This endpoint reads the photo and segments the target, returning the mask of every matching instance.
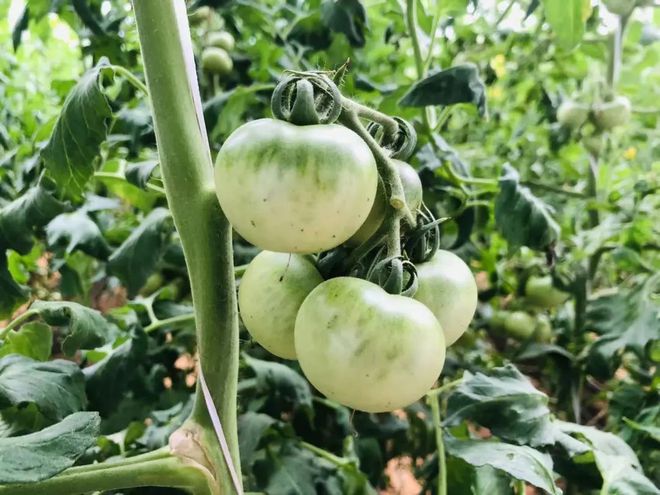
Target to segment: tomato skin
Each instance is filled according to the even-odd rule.
[[[449,346],[456,342],[467,329],[476,311],[478,296],[478,291],[475,279],[469,267],[454,253],[444,250],[438,250],[436,254],[430,261],[416,265],[419,284],[419,288],[413,297],[426,305],[434,314],[442,326],[445,336],[446,345]]]
[[[532,276],[527,281],[525,285],[525,294],[526,300],[535,306],[542,308],[552,308],[562,304],[569,298],[569,294],[558,289],[553,286],[551,276],[538,277]]]
[[[249,242],[263,249],[280,252],[311,253],[330,249],[344,242],[356,232],[370,211],[376,194],[378,175],[374,158],[365,142],[352,131],[340,125],[318,125],[296,126],[287,122],[270,119],[261,119],[244,124],[231,134],[219,152],[215,167],[216,192],[223,211],[239,234]]]
[[[284,359],[295,359],[294,332],[295,322],[299,307],[310,292],[323,281],[313,262],[305,256],[296,254],[277,253],[263,250],[250,263],[245,272],[239,285],[238,300],[241,317],[245,326],[256,342],[273,354]]]
[[[360,245],[371,237],[380,227],[384,220],[389,206],[382,183],[379,182],[376,198],[367,218],[360,228],[348,241],[350,245]],[[415,169],[410,165],[404,161],[393,159],[398,171],[402,184],[405,198],[408,205],[413,213],[417,211],[421,206],[423,193],[421,181]]]
[[[593,105],[592,110],[595,122],[598,127],[602,129],[607,130],[626,124],[630,118],[632,110],[630,100],[624,96],[618,96],[611,101],[595,104]]]
[[[504,321],[504,329],[509,336],[519,340],[527,340],[533,337],[537,342],[547,342],[551,340],[552,336],[552,328],[549,319],[544,315],[538,315],[535,317],[524,311],[515,311],[511,312],[507,312]]]
[[[582,105],[571,100],[563,101],[558,109],[556,114],[558,122],[563,125],[570,128],[578,128],[587,121],[589,113],[589,107],[585,105]]]
[[[442,370],[445,357],[444,339],[441,326],[428,308],[411,298],[389,294],[373,283],[358,278],[338,277],[327,281],[316,287],[304,301],[297,316],[295,330],[295,346],[300,365],[306,377],[316,388],[330,399],[352,408],[368,412],[384,412],[407,406],[420,398],[430,389]]]
[[[636,0],[602,0],[606,7],[611,13],[622,16],[627,16],[631,14],[634,9],[636,4]]]
[[[231,73],[233,66],[233,62],[231,58],[224,49],[216,47],[209,47],[202,50],[201,61],[201,66],[204,71],[215,74],[224,75]]]
[[[228,52],[232,51],[235,46],[235,40],[232,34],[226,31],[217,31],[209,34],[207,40],[207,45],[216,47],[221,48]]]

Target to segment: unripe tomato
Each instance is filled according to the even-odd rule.
[[[525,295],[527,300],[533,305],[542,308],[553,308],[563,303],[569,298],[569,294],[554,287],[552,283],[552,276],[547,276],[541,277],[533,276],[527,280],[525,287]]]
[[[595,155],[599,155],[603,149],[603,136],[599,134],[596,135],[586,136],[581,139],[586,149],[591,153]]]
[[[414,298],[426,305],[433,313],[441,324],[444,332],[446,345],[449,346],[458,340],[467,329],[476,311],[478,295],[477,285],[470,269],[459,257],[450,251],[439,250],[430,261],[416,265],[418,277],[419,286]]]
[[[300,307],[295,326],[295,346],[300,366],[312,385],[329,398],[351,408],[368,412],[385,412],[407,406],[422,397],[433,385],[441,371],[445,360],[445,344],[441,326],[428,308],[419,302],[407,297],[389,294],[373,283],[358,278],[340,277],[324,282],[313,290]]]
[[[239,286],[238,299],[241,317],[245,326],[254,340],[276,356],[287,359],[295,359],[294,332],[296,316],[303,301],[312,290],[324,281],[313,262],[305,256],[300,255],[262,251],[250,263],[244,274]]]
[[[632,109],[629,99],[624,96],[619,96],[612,100],[612,101],[594,104],[592,109],[596,125],[602,129],[607,130],[626,124],[630,118]]]
[[[365,220],[373,204],[377,188],[378,175],[374,158],[365,142],[354,132],[340,125],[313,125],[297,126],[280,120],[262,119],[244,124],[231,134],[222,147],[216,160],[215,175],[216,190],[222,209],[234,227],[243,238],[262,249],[281,252],[313,253],[333,248],[344,242],[354,234]]]
[[[539,314],[536,318],[536,324],[534,332],[535,341],[539,342],[546,343],[551,341],[553,333],[552,330],[552,326],[549,318],[544,314]]]
[[[557,119],[559,123],[566,127],[572,128],[574,129],[579,127],[586,122],[589,114],[589,107],[575,102],[571,100],[567,100],[562,102],[557,111]]]
[[[231,58],[224,49],[216,47],[211,47],[203,49],[201,57],[201,66],[204,71],[215,74],[224,75],[231,73],[233,66],[233,62]]]
[[[508,335],[519,340],[525,340],[529,338],[533,335],[536,325],[536,319],[531,315],[524,311],[515,311],[508,313],[504,321],[504,329]]]
[[[603,2],[606,7],[611,13],[622,16],[627,16],[631,14],[634,9],[636,5],[636,0],[603,0]]]
[[[208,34],[207,45],[216,47],[221,48],[229,52],[233,50],[235,46],[235,40],[233,36],[229,32],[225,31],[218,31]]]
[[[389,206],[383,186],[379,181],[376,199],[367,218],[360,228],[348,241],[352,245],[358,245],[369,239],[380,227],[385,218]],[[421,181],[418,174],[412,166],[405,162],[396,159],[392,161],[396,164],[402,184],[405,198],[408,205],[413,213],[421,207],[423,193]]]

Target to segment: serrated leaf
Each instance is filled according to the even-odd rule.
[[[68,209],[67,205],[55,198],[53,189],[48,180],[42,178],[37,185],[30,188],[22,195],[0,209],[0,250],[11,248],[22,254],[29,252],[33,244],[33,238],[35,230],[44,226],[55,217]]]
[[[588,364],[590,372],[602,378],[611,376],[620,363],[620,352],[626,349],[633,350],[640,355],[644,355],[644,349],[648,343],[658,338],[658,329],[660,329],[660,304],[653,294],[657,293],[660,276],[655,275],[631,290],[621,289],[618,293],[602,295],[588,302],[587,311],[587,328],[594,330],[601,335],[590,347]]]
[[[553,495],[558,495],[563,492],[554,484],[553,466],[551,457],[530,447],[514,445],[495,441],[475,440],[460,440],[447,435],[445,439],[445,445],[448,453],[461,459],[474,466],[484,466],[488,465],[494,468],[505,472],[517,479],[523,480]]]
[[[546,250],[555,243],[559,235],[559,227],[552,217],[547,205],[533,194],[528,188],[520,185],[518,172],[508,164],[505,164],[499,181],[500,191],[495,200],[495,221],[497,227],[513,249],[524,246],[537,250]]]
[[[481,116],[485,115],[487,111],[485,87],[479,76],[477,67],[471,64],[456,66],[436,72],[415,83],[400,100],[400,105],[406,107],[422,107],[434,105],[446,106],[461,103],[473,103],[478,109]]]
[[[68,361],[58,360],[47,362],[41,362],[19,355],[14,354],[0,358],[0,409],[16,405],[34,403],[42,414],[51,421],[58,421],[72,413],[82,410],[86,404],[84,385],[84,376],[76,364]]]
[[[126,168],[125,172],[125,176],[128,182],[140,188],[144,189],[152,174],[155,168],[158,166],[159,162],[155,160],[149,160],[142,162],[129,164]]]
[[[36,301],[29,309],[36,311],[50,325],[63,327],[66,336],[62,344],[62,348],[65,354],[70,356],[80,349],[92,349],[106,343],[114,332],[113,326],[97,311],[74,302],[62,301]]]
[[[481,373],[473,374],[466,371],[460,384],[448,398],[446,424],[454,425],[464,420],[470,420],[488,428],[497,436],[521,444],[527,444],[535,446],[552,444],[556,441],[548,407],[548,397],[537,389],[512,364],[491,370],[487,376]]]
[[[102,90],[101,83],[103,71],[109,67],[108,59],[102,58],[97,65],[83,75],[67,97],[48,142],[41,152],[41,156],[50,175],[58,185],[60,190],[74,198],[80,198],[87,182],[94,172],[96,158],[99,154],[100,146],[107,138],[109,118],[113,115],[108,101]]]
[[[84,454],[87,449],[94,445],[99,434],[100,418],[97,412],[79,412],[70,415],[60,422],[41,431],[23,436],[8,438],[0,438],[0,484],[13,484],[32,483],[51,478],[74,464],[77,459]]]
[[[49,326],[39,322],[32,322],[23,325],[19,331],[10,331],[0,347],[0,357],[6,356],[10,354],[19,354],[38,361],[46,361],[50,357],[53,341],[52,329]]]
[[[155,208],[109,258],[108,267],[109,271],[120,279],[126,286],[131,297],[142,287],[160,259],[167,245],[167,241],[172,231],[171,217],[169,211],[164,208]]]
[[[70,254],[75,250],[79,250],[93,257],[100,259],[105,259],[110,253],[110,249],[96,223],[81,209],[72,213],[67,213],[61,214],[56,217],[47,225],[46,229],[47,241],[50,249],[63,246],[66,254]]]
[[[324,0],[321,6],[321,17],[323,24],[333,31],[345,34],[351,45],[355,47],[363,47],[365,44],[365,30],[367,27],[367,15],[365,7],[360,0]]]
[[[549,23],[554,33],[557,45],[566,50],[570,50],[575,47],[581,42],[584,32],[585,23],[583,19],[583,0],[543,0],[546,21]]]

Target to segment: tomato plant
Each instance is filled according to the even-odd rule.
[[[148,494],[354,494],[657,494],[660,481],[657,432],[660,265],[657,222],[658,200],[660,9],[649,0],[331,1],[138,0],[0,1],[0,495]]]

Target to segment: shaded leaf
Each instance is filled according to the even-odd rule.
[[[0,484],[32,483],[51,478],[62,471],[72,466],[79,457],[83,455],[88,448],[95,444],[99,433],[100,419],[98,413],[92,412],[79,412],[70,415],[60,422],[41,431],[23,436],[0,439]]]
[[[421,107],[433,105],[440,105],[445,106],[460,103],[473,103],[478,109],[481,116],[485,115],[487,111],[485,86],[479,77],[477,66],[470,64],[456,66],[436,72],[415,83],[400,100],[400,105],[406,107]]]
[[[125,175],[127,181],[136,186],[144,189],[152,174],[155,168],[158,166],[159,162],[155,160],[150,160],[142,162],[129,164],[126,168]]]
[[[5,319],[11,317],[15,310],[28,299],[29,292],[28,288],[20,285],[14,280],[8,269],[7,262],[7,257],[4,250],[0,249],[0,319]]]
[[[91,349],[105,344],[110,338],[114,332],[113,326],[97,311],[74,302],[62,301],[36,301],[29,309],[36,311],[50,325],[62,327],[66,336],[62,344],[62,348],[65,354],[70,356],[80,349]]]
[[[250,468],[255,460],[255,455],[261,439],[267,430],[268,430],[276,423],[275,419],[265,414],[251,412],[247,412],[238,417],[239,447],[241,465]]]
[[[54,190],[48,179],[42,178],[37,185],[30,188],[22,195],[0,209],[0,250],[11,248],[22,254],[29,252],[33,244],[33,237],[35,230],[44,226],[55,217],[67,209],[67,205],[54,198]]]
[[[474,466],[484,466],[488,465],[494,468],[505,472],[517,479],[523,480],[553,495],[558,495],[563,492],[554,484],[553,465],[549,455],[540,452],[530,447],[514,445],[500,442],[479,440],[460,440],[447,435],[444,440],[448,453],[460,458]]]
[[[519,173],[509,164],[505,164],[499,181],[500,191],[495,200],[495,219],[497,227],[513,249],[524,246],[537,250],[546,250],[556,242],[559,234],[559,227],[551,215],[548,206],[538,198],[526,187],[519,185]]]
[[[82,210],[78,210],[72,213],[64,213],[57,216],[47,225],[46,229],[47,241],[50,248],[63,246],[67,255],[77,249],[93,257],[100,259],[105,259],[110,253],[110,249],[96,223]]]
[[[335,32],[344,33],[353,47],[363,47],[366,41],[364,32],[367,27],[367,16],[365,8],[360,0],[324,0],[321,6],[321,17],[323,24]]]
[[[160,259],[166,247],[168,239],[172,231],[171,215],[166,208],[157,208],[153,210],[109,258],[108,267],[109,272],[117,276],[126,286],[131,297],[142,287]]]
[[[53,341],[52,329],[48,325],[38,322],[32,322],[23,325],[19,331],[10,331],[5,340],[0,347],[0,357],[12,354],[19,354],[38,361],[46,361],[50,357]]]
[[[41,362],[22,356],[14,354],[0,358],[0,409],[16,405],[34,403],[42,414],[51,421],[59,421],[70,414],[82,410],[86,403],[83,375],[76,364],[68,361],[58,360],[47,362]]]
[[[41,156],[50,175],[58,185],[60,190],[74,198],[80,198],[85,186],[95,169],[95,160],[99,153],[100,145],[105,141],[108,131],[108,122],[112,114],[108,101],[102,90],[101,83],[103,71],[109,67],[108,59],[102,58],[96,66],[86,72],[68,95],[48,142],[41,152]]]
[[[556,441],[548,407],[548,396],[536,389],[512,364],[491,370],[487,376],[481,373],[473,374],[466,371],[460,384],[448,398],[446,424],[453,425],[467,419],[475,422],[490,429],[496,436],[521,444],[529,444],[533,446],[552,444]]]

